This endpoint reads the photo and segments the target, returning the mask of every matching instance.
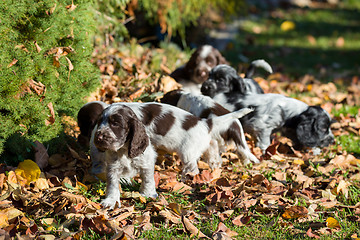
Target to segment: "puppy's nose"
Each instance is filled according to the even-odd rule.
[[[201,91],[204,92],[208,91],[209,90],[209,86],[205,84],[203,84],[201,88]]]
[[[104,135],[98,132],[96,132],[95,135],[95,140],[98,142],[102,141],[104,139]]]

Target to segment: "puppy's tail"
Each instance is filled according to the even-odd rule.
[[[271,74],[273,72],[272,68],[269,63],[262,59],[260,59],[252,61],[245,75],[245,78],[250,78],[254,75],[255,71],[255,69],[259,67],[260,68],[264,69],[266,71]]]
[[[208,124],[209,128],[213,134],[218,134],[227,130],[233,121],[234,120],[241,118],[250,113],[254,111],[254,109],[248,108],[244,108],[221,116],[217,116],[206,120]]]

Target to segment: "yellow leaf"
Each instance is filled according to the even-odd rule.
[[[0,213],[0,229],[4,228],[8,226],[9,226],[8,218],[6,214],[1,212]]]
[[[27,183],[29,183],[36,180],[40,177],[41,171],[37,164],[34,161],[30,160],[24,160],[24,161],[19,163],[18,167],[15,171],[16,175],[20,176],[26,179],[27,181]]]
[[[326,224],[328,228],[340,228],[340,224],[339,223],[335,218],[331,217],[329,217],[328,219],[327,217]]]
[[[243,180],[245,180],[249,178],[249,175],[247,174],[243,174],[241,178]]]
[[[105,193],[102,189],[98,189],[97,192],[98,192],[100,196],[104,196],[105,194]]]
[[[292,162],[295,164],[299,165],[303,165],[304,163],[304,161],[300,159],[296,159]]]
[[[291,21],[284,21],[281,25],[280,27],[282,31],[289,31],[295,29],[295,23]]]

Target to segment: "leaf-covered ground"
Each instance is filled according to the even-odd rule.
[[[310,104],[321,104],[338,121],[331,126],[337,140],[335,145],[325,148],[318,152],[294,150],[288,139],[276,135],[267,156],[261,157],[259,149],[255,148],[252,141],[247,141],[253,151],[262,161],[259,165],[244,166],[231,147],[222,155],[224,163],[222,168],[211,172],[206,163],[199,161],[201,173],[184,182],[179,181],[181,164],[176,155],[171,153],[160,153],[155,174],[159,199],[146,199],[138,193],[140,179],[136,178],[132,186],[122,185],[122,207],[111,211],[101,208],[99,202],[104,196],[106,184],[90,174],[90,160],[86,150],[75,144],[69,144],[67,153],[48,156],[45,147],[37,142],[37,152],[34,161],[25,161],[23,165],[13,168],[2,165],[0,177],[0,234],[12,238],[25,239],[37,237],[44,239],[60,238],[65,239],[96,239],[102,237],[118,239],[144,238],[148,239],[200,237],[218,239],[243,238],[326,238],[357,239],[360,234],[360,178],[359,141],[360,119],[358,110],[360,91],[358,78],[354,77],[351,84],[345,88],[341,82],[323,84],[308,74],[291,82],[284,74],[276,73],[266,79],[256,78],[266,92],[276,92],[296,97]],[[171,45],[163,49],[153,49],[133,44],[118,48],[99,49],[93,58],[102,73],[103,87],[88,100],[102,100],[107,102],[149,100],[160,99],[163,92],[179,87],[166,74],[189,57]],[[74,120],[70,120],[69,134],[76,137],[78,129]],[[177,55],[180,62],[168,60],[169,52]],[[353,114],[344,114],[345,109],[353,109]]]

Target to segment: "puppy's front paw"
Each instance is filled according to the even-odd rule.
[[[112,198],[105,198],[105,199],[101,201],[101,205],[105,208],[114,209],[116,205],[117,202],[119,208],[121,205],[120,198],[116,199]]]
[[[154,193],[150,192],[145,192],[140,194],[145,197],[157,198],[158,196],[157,192]]]

